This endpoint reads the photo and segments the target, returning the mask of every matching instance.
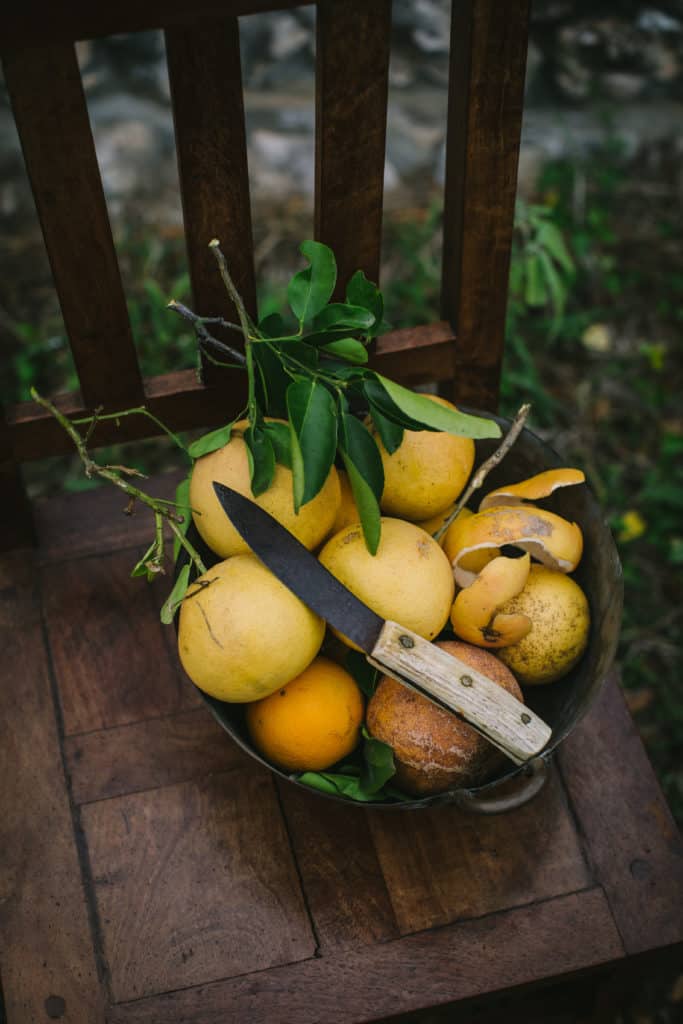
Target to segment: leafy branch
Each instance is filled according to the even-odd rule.
[[[149,581],[163,571],[164,554],[163,523],[167,523],[177,543],[184,549],[201,576],[207,571],[199,554],[185,535],[184,529],[189,521],[190,511],[189,505],[184,505],[151,496],[132,484],[126,477],[145,477],[136,469],[119,465],[103,465],[95,461],[88,451],[87,444],[98,421],[108,419],[119,419],[127,415],[143,413],[151,416],[148,411],[141,407],[103,416],[98,412],[86,419],[71,421],[55,405],[32,388],[30,392],[32,399],[48,411],[60,424],[72,440],[84,467],[85,475],[89,478],[96,476],[107,481],[121,490],[130,498],[124,512],[130,516],[138,502],[150,508],[154,515],[155,527],[154,539],[148,549],[132,571],[132,576],[146,576]],[[76,423],[89,423],[85,437],[77,430]],[[187,454],[187,449],[171,432],[165,429]]]

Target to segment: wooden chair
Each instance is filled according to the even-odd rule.
[[[451,1004],[501,997],[601,968],[634,970],[638,958],[681,942],[681,850],[676,831],[613,679],[590,715],[563,745],[551,781],[534,803],[497,819],[469,816],[453,808],[390,813],[341,806],[277,781],[227,741],[178,669],[173,635],[158,624],[159,592],[128,579],[132,556],[149,532],[143,516],[123,522],[118,495],[102,491],[45,502],[30,518],[17,466],[20,462],[69,450],[69,440],[44,410],[28,402],[6,410],[0,433],[3,525],[1,649],[0,961],[7,1020],[131,1024],[280,1021],[295,1024],[368,1021]],[[80,382],[80,392],[58,400],[69,415],[142,403],[177,429],[218,424],[241,405],[241,377],[207,366],[201,384],[189,370],[143,380],[137,362],[73,45],[75,39],[160,27],[165,29],[194,305],[203,312],[225,310],[225,297],[205,243],[217,234],[252,309],[255,299],[237,15],[296,4],[261,0],[123,0],[111,5],[24,0],[2,14],[0,39],[5,75]],[[526,0],[457,0],[453,12],[445,200],[442,321],[382,338],[376,364],[402,381],[450,381],[458,400],[494,409],[500,371],[527,34]],[[342,281],[360,265],[375,280],[379,265],[390,18],[389,0],[319,0],[318,13],[315,233],[336,251]],[[101,423],[97,444],[150,434],[149,420],[131,417],[119,427]],[[544,1021],[561,1020],[547,1000],[535,997]]]

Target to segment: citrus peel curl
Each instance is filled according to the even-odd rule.
[[[477,574],[467,567],[467,557],[473,553],[511,545],[520,548],[548,567],[567,573],[572,572],[579,563],[583,548],[582,532],[578,526],[549,511],[532,506],[493,506],[464,520],[453,534],[449,531],[444,550],[451,562],[456,583],[463,588],[473,583]]]
[[[585,482],[585,475],[582,471],[571,468],[559,468],[544,471],[516,484],[500,487],[488,493],[482,500],[479,506],[479,512],[495,506],[519,506],[526,502],[533,501],[547,497],[560,488]]]
[[[499,614],[498,609],[506,602],[516,596],[523,590],[529,576],[531,562],[529,553],[520,558],[496,557],[485,566],[473,582],[459,592],[453,605],[450,618],[454,631],[461,639],[481,647],[500,648],[516,643],[528,634],[532,626],[531,620],[526,614]]]

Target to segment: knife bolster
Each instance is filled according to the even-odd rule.
[[[371,664],[445,708],[460,716],[518,765],[540,753],[549,741],[552,732],[548,725],[520,701],[487,677],[413,632],[394,622],[386,621],[368,660]]]

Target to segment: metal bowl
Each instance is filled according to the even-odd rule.
[[[584,484],[560,489],[541,505],[580,525],[584,539],[584,553],[580,564],[573,576],[585,592],[591,609],[591,627],[588,647],[582,659],[566,677],[552,684],[525,688],[525,702],[552,727],[551,741],[541,755],[525,766],[517,767],[508,761],[485,783],[476,787],[453,789],[440,794],[403,802],[374,802],[368,806],[396,809],[413,809],[451,803],[484,813],[497,813],[525,803],[540,790],[546,777],[548,764],[553,752],[579,722],[595,700],[611,666],[617,646],[623,601],[623,584],[619,560],[615,545],[596,498],[589,486]],[[487,478],[482,494],[502,485],[520,481],[538,473],[564,464],[555,451],[529,430],[525,429],[503,461]],[[252,746],[246,729],[243,705],[221,702],[199,691],[214,717],[237,744],[251,756],[281,777],[312,792],[310,788],[266,761]],[[220,560],[204,545],[192,523],[189,535],[208,567]],[[498,445],[495,440],[476,441],[476,466],[480,465]],[[315,791],[321,796],[347,803],[356,803],[347,798]],[[176,565],[176,574],[188,558],[182,550]],[[505,432],[511,424],[508,420],[493,416]]]

